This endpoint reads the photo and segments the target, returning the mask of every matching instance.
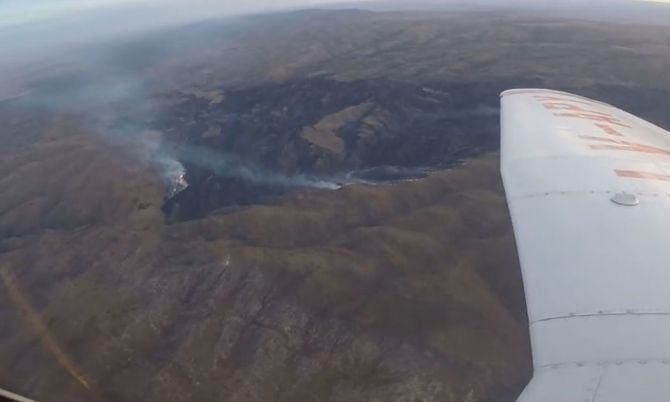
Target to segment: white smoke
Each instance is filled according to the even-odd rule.
[[[211,149],[187,145],[181,145],[173,147],[180,151],[166,154],[179,155],[179,159],[188,165],[193,165],[205,168],[210,170],[220,177],[236,178],[245,180],[253,184],[287,188],[308,188],[328,190],[337,190],[350,184],[362,184],[373,185],[394,183],[424,178],[434,170],[426,167],[382,166],[345,172],[325,176],[300,174],[289,175],[275,172],[244,160],[234,155],[218,152]],[[178,178],[182,171],[183,165],[174,159],[160,159],[162,168],[166,177]],[[163,142],[164,147],[171,148],[168,142]]]
[[[172,146],[164,141],[163,146],[167,148],[179,149],[179,159],[186,163],[209,169],[220,177],[238,178],[255,184],[289,188],[308,188],[336,190],[347,184],[344,176],[341,181],[331,177],[320,177],[301,174],[289,175],[273,172],[268,169],[257,166],[257,164],[245,161],[236,156],[201,147],[186,145]],[[177,170],[171,171],[176,174]]]
[[[151,166],[159,175],[165,184],[167,191],[167,196],[171,197],[187,188],[189,184],[186,179],[186,168],[164,145],[163,133],[157,130],[141,129],[132,130],[126,129],[129,133],[122,133],[110,129],[106,132],[113,132],[112,137],[115,141],[121,139],[122,143],[142,161],[148,162]]]

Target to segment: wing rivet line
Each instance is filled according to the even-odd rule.
[[[635,358],[636,359],[618,360],[613,360],[609,361],[605,360],[591,361],[583,361],[557,362],[538,366],[538,368],[544,369],[559,370],[565,368],[577,368],[594,367],[605,368],[616,365],[617,366],[644,365],[649,365],[654,364],[661,365],[670,365],[670,359],[667,358],[662,360],[661,359]]]
[[[621,193],[622,194],[634,195],[639,198],[644,197],[651,197],[655,198],[666,197],[670,197],[670,193],[637,192],[632,193],[630,192],[620,192],[601,190],[597,191],[593,190],[573,190],[575,191],[534,192],[510,196],[510,200],[530,199],[542,197],[563,196],[579,196],[604,194],[608,195]]]

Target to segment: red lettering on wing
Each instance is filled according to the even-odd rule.
[[[623,136],[623,134],[622,134],[614,128],[608,125],[600,123],[597,123],[596,126],[604,131],[606,134],[614,136]]]
[[[670,181],[670,175],[660,174],[656,173],[646,172],[627,170],[615,170],[615,172],[619,177],[640,179]]]
[[[583,109],[583,108],[577,105],[567,103],[557,102],[546,103],[542,103],[542,106],[549,110],[556,110],[573,111],[586,113],[593,114],[604,115],[602,116],[613,117],[607,113],[596,111]]]
[[[579,138],[592,141],[606,142],[609,144],[590,145],[590,148],[594,150],[616,150],[636,152],[653,154],[670,155],[670,151],[643,144],[635,143],[608,138],[589,136],[579,136]]]
[[[580,113],[576,112],[574,113],[554,113],[554,116],[561,117],[567,117],[588,120],[594,121],[605,122],[627,128],[633,128],[625,124],[620,121],[614,117],[607,115],[600,115],[588,113]]]
[[[567,97],[567,95],[558,96],[550,95],[537,95],[533,97],[540,102],[550,101],[555,102],[568,102],[577,103],[590,106],[594,105],[593,103],[582,100],[579,100],[582,98],[576,99],[571,97]]]

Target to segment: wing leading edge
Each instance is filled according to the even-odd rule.
[[[670,230],[670,134],[659,127],[609,105],[569,93],[540,89],[518,89],[501,94],[501,170],[518,248],[526,295],[533,356],[534,378],[519,398],[518,402],[660,402],[670,400]]]

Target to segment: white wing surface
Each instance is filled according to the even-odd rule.
[[[501,169],[515,234],[525,287],[534,365],[534,378],[517,401],[524,402],[670,402],[670,134],[659,127],[609,105],[568,93],[539,89],[518,89],[501,94]]]

